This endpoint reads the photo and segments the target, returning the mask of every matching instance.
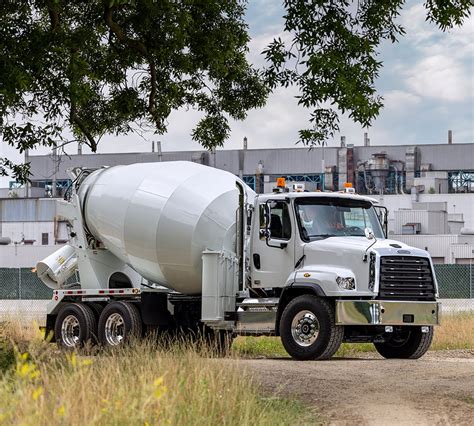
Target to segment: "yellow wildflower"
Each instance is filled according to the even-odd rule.
[[[43,389],[40,385],[38,388],[33,391],[32,396],[32,397],[34,401],[38,400],[38,399],[43,393]]]
[[[165,387],[163,383],[164,381],[163,377],[159,377],[159,378],[155,380],[153,384],[154,388],[154,390],[153,395],[154,395],[156,399],[160,399],[166,392],[167,390],[166,385]]]
[[[77,358],[75,353],[73,352],[72,354],[68,356],[69,360],[70,363],[72,367],[76,367],[77,363]]]

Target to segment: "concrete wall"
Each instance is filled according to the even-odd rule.
[[[474,228],[474,193],[468,194],[420,194],[418,197],[418,201],[423,202],[446,202],[447,210],[448,214],[455,213],[462,213],[464,220],[464,226],[470,228]],[[413,210],[414,201],[410,195],[384,195],[383,197],[376,195],[370,196],[379,200],[381,204],[387,207],[389,211],[389,231],[395,232],[394,211],[401,209]]]
[[[394,230],[396,234],[403,234],[402,227],[407,224],[420,223],[421,225],[421,234],[445,234],[448,232],[447,221],[447,213],[442,211],[411,210],[399,210],[394,212]]]
[[[428,251],[430,254],[436,261],[435,263],[469,263],[469,259],[474,259],[474,236],[446,235],[390,235],[390,238],[403,242],[408,245]],[[462,261],[459,259],[468,259]]]
[[[48,256],[61,247],[60,245],[39,246],[17,245],[0,246],[0,267],[18,268],[27,267],[27,268],[35,266],[37,262]]]

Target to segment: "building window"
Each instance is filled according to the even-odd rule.
[[[48,245],[49,239],[49,234],[47,233],[42,233],[42,245]]]

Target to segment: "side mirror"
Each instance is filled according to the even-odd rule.
[[[368,240],[376,239],[375,238],[375,236],[373,230],[370,228],[366,227],[364,230],[365,235]]]
[[[388,238],[388,209],[384,206],[375,205],[374,208],[375,210],[380,223],[382,226],[384,232],[385,238]]]

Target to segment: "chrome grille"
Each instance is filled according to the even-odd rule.
[[[401,256],[385,256],[381,258],[379,299],[424,301],[422,300],[435,300],[435,292],[433,276],[430,265],[429,259],[421,257]]]

